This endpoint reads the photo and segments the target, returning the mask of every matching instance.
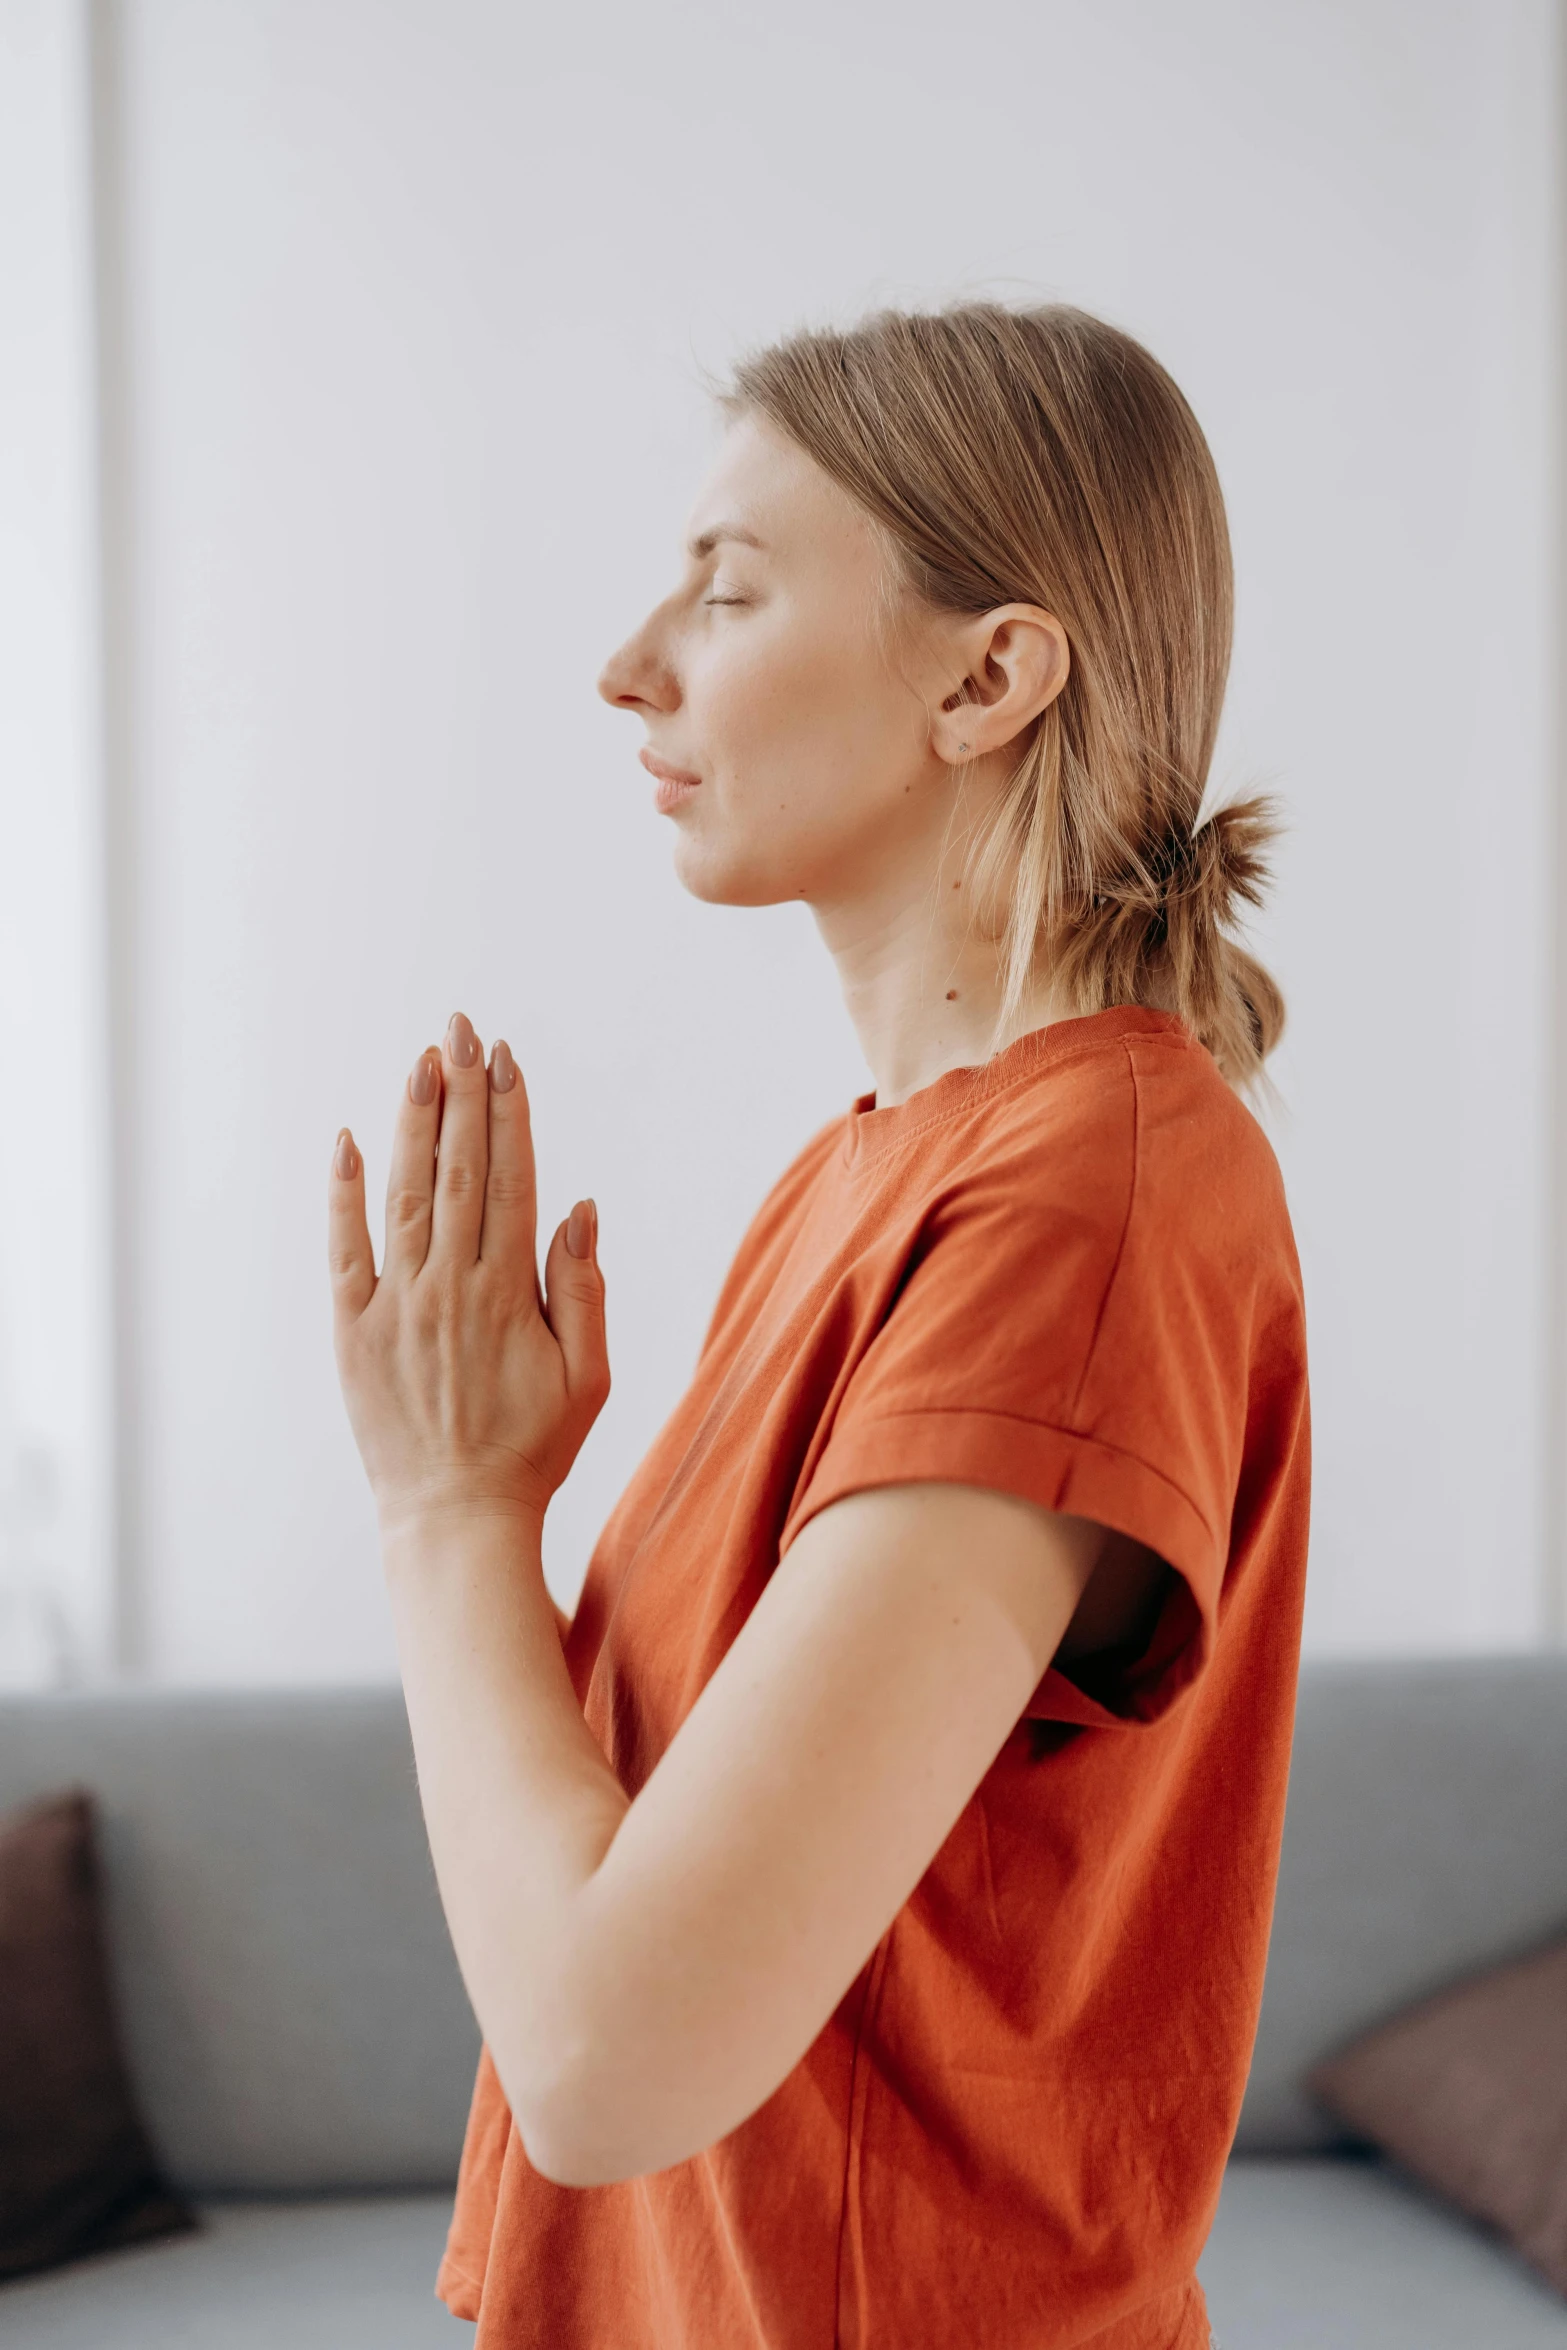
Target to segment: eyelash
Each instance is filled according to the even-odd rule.
[[[749,599],[737,596],[710,596],[703,600],[708,606],[741,605],[747,603]]]

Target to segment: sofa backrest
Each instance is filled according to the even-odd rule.
[[[1302,2092],[1302,2077],[1317,2059],[1421,1996],[1567,1929],[1567,1656],[1310,1664],[1302,1675],[1277,1901],[1261,2021],[1237,2143],[1248,2152],[1309,2151],[1335,2142],[1332,2128]]]
[[[99,1808],[110,1939],[126,2050],[151,2133],[173,2177],[191,2192],[279,2192],[447,2185],[454,2178],[479,2040],[445,1929],[423,1831],[401,1693],[390,1691],[93,1695],[4,1700],[0,1707],[0,1810],[72,1784],[88,1788]]]
[[[175,2178],[191,2192],[279,2192],[447,2185],[454,2178],[478,2041],[436,1897],[399,1693],[342,1692],[98,1695],[0,1701],[0,1810],[71,1784],[87,1787],[99,1801],[111,1942],[128,2054],[151,2130]],[[1567,1927],[1567,1658],[1311,1665],[1303,1674],[1278,1898],[1262,2019],[1238,2142],[1245,2151],[1305,2151],[1333,2141],[1300,2085],[1314,2059],[1426,1991]]]

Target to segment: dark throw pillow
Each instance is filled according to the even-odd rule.
[[[136,2112],[116,2035],[100,1913],[90,1800],[72,1792],[0,1817],[0,2277],[12,2277],[99,2251],[190,2228],[195,2222],[162,2178]]]
[[[1529,1957],[1485,1972],[1418,2005],[1366,2035],[1314,2071],[1308,2084],[1329,2110],[1471,2216],[1499,2231],[1557,2289],[1567,2295],[1567,1939]]]

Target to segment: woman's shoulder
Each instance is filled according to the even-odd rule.
[[[1099,1025],[995,1091],[930,1142],[908,1171],[903,1213],[917,1255],[940,1251],[967,1284],[981,1267],[1003,1268],[1018,1306],[1073,1267],[1085,1297],[1176,1290],[1247,1320],[1259,1309],[1299,1316],[1301,1276],[1281,1171],[1266,1132],[1196,1039],[1174,1020]]]
[[[1020,1206],[1069,1196],[1108,1212],[1117,1196],[1135,1189],[1177,1203],[1183,1196],[1233,1212],[1248,1205],[1271,1217],[1286,1214],[1279,1163],[1259,1118],[1223,1077],[1211,1055],[1182,1023],[1170,1015],[1127,1007],[1048,1030],[1036,1054],[975,1105],[977,1113],[952,1135],[948,1173],[1014,1186]]]

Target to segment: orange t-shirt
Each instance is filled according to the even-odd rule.
[[[487,2056],[481,2063],[439,2293],[478,2325],[477,2350],[1208,2350],[1195,2262],[1212,2219],[1256,2029],[1284,1800],[1307,1541],[1308,1421],[1302,1289],[1278,1168],[1260,1128],[1183,1025],[1160,1012],[1120,1007],[1026,1035],[979,1069],[955,1069],[895,1107],[863,1097],[809,1142],[760,1209],[725,1282],[693,1379],[596,1546],[565,1652],[587,1718],[629,1795],[651,1772],[800,1528],[816,1509],[857,1488],[921,1479],[983,1485],[1096,1519],[1146,1543],[1177,1570],[1155,1629],[1138,1649],[1051,1669],[912,1895],[799,2065],[749,2120],[693,2159],[622,2184],[564,2189],[532,2170]]]

